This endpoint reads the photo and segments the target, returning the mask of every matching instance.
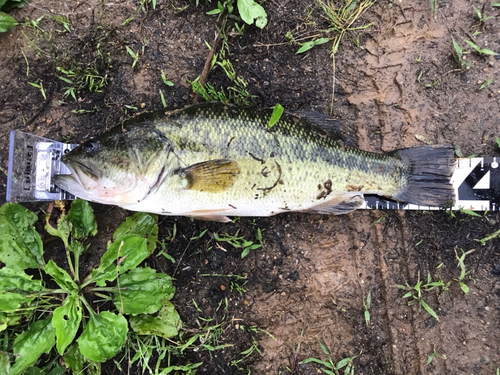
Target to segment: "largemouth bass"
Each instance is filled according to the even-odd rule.
[[[127,209],[169,215],[182,215],[208,220],[229,221],[228,216],[268,216],[291,211],[343,214],[360,207],[364,203],[363,194],[374,194],[400,201],[429,206],[442,206],[452,202],[453,192],[450,180],[454,163],[453,151],[449,147],[427,146],[397,150],[388,154],[376,154],[343,145],[306,117],[285,113],[273,127],[268,126],[272,110],[248,108],[218,103],[204,103],[173,111],[147,115],[130,120],[93,139],[87,141],[65,155],[62,160],[73,174],[56,176],[55,182],[58,186],[80,198],[100,203],[117,205]]]

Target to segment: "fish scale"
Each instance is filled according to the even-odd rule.
[[[381,186],[385,182],[385,188],[389,194],[399,188],[399,181],[395,178],[403,167],[401,160],[342,146],[331,138],[322,136],[317,126],[307,121],[297,121],[296,117],[285,116],[272,128],[266,127],[269,119],[246,108],[236,110],[226,105],[194,107],[192,111],[173,112],[165,125],[160,121],[157,126],[167,137],[174,138],[178,132],[187,139],[193,138],[193,134],[201,134],[199,141],[214,153],[218,150],[225,151],[217,156],[230,158],[251,155],[263,160],[274,158],[286,164],[300,162],[314,163],[315,169],[326,177],[322,181],[317,180],[315,185],[329,179],[335,180],[340,184],[344,181],[351,185],[362,185],[371,182],[370,186]],[[311,174],[310,169],[298,168],[294,172],[306,177]],[[366,191],[376,195],[383,189],[372,188]],[[394,183],[391,187],[387,186],[387,178],[392,178]],[[180,125],[181,129],[169,125],[170,121]],[[345,191],[345,186],[338,186],[338,191]],[[377,170],[382,170],[382,173],[376,173]]]

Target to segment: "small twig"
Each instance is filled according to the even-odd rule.
[[[221,28],[219,29],[211,47],[209,54],[207,57],[202,73],[200,75],[199,83],[203,86],[205,85],[209,72],[211,68],[212,61],[221,39],[221,34],[225,27],[227,19],[228,13],[224,12],[222,16]],[[193,101],[195,102],[199,101],[199,95],[196,94]]]
[[[332,53],[332,92],[330,108],[330,116],[334,115],[333,114],[334,103],[335,91],[335,73],[336,69],[335,58],[335,54]]]

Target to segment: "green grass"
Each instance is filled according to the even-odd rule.
[[[30,85],[34,87],[39,89],[45,101],[47,99],[43,85],[43,83],[40,78],[38,81],[38,83],[32,82],[28,82]]]
[[[408,282],[403,285],[399,284],[395,287],[407,292],[401,297],[404,299],[409,299],[408,306],[416,304],[423,309],[438,321],[439,321],[439,317],[436,313],[428,304],[424,299],[424,294],[433,290],[440,287],[444,290],[447,290],[447,285],[440,279],[437,281],[433,281],[429,271],[427,278],[427,282],[425,284],[420,278],[420,274],[418,274],[418,279],[416,284],[412,287]]]
[[[491,84],[493,80],[492,78],[488,78],[485,82],[482,83],[479,89],[481,90],[485,88]]]
[[[435,358],[446,359],[446,356],[438,353],[435,348],[434,348],[433,352],[430,354],[428,356],[426,364],[427,366],[431,364],[434,359]]]
[[[71,98],[76,102],[84,92],[101,93],[108,84],[108,76],[106,72],[110,64],[110,54],[102,52],[102,42],[98,42],[95,48],[96,57],[91,61],[82,63],[80,54],[74,54],[73,49],[63,45],[72,36],[64,37],[56,34],[68,34],[72,32],[69,20],[65,16],[53,15],[44,15],[34,19],[27,19],[23,24],[22,34],[28,43],[28,48],[35,53],[37,59],[43,59],[45,63],[53,66],[56,71],[55,75],[62,83],[61,98],[57,98],[57,102],[61,105],[65,104],[66,98]],[[26,65],[26,75],[30,84],[40,90],[43,97],[48,98],[43,86],[44,78],[40,77],[30,79],[30,62],[26,53],[23,49],[22,52]]]
[[[452,38],[453,46],[455,51],[455,55],[454,56],[458,64],[460,70],[468,70],[472,67],[472,63],[465,58],[465,54],[461,46],[453,39]]]
[[[375,1],[369,0],[363,0],[359,1],[353,0],[344,0],[340,2],[317,0],[317,4],[321,8],[322,12],[321,16],[327,22],[327,28],[321,30],[313,35],[300,38],[295,38],[291,32],[286,33],[287,40],[291,43],[297,43],[301,46],[297,52],[297,54],[306,52],[318,45],[322,45],[331,41],[332,43],[331,49],[332,65],[332,95],[331,99],[330,112],[333,112],[333,106],[335,86],[335,82],[336,62],[335,57],[339,49],[341,42],[348,34],[366,29],[374,24],[370,23],[359,26],[354,25],[365,11],[373,5]],[[360,46],[359,38],[355,38],[353,44],[359,48]],[[305,38],[306,42],[302,42]]]
[[[237,249],[242,249],[241,258],[245,258],[251,251],[262,247],[262,231],[258,227],[256,237],[256,241],[251,241],[246,239],[242,236],[238,236],[239,230],[233,235],[226,233],[220,235],[214,232],[213,235],[216,241],[220,242],[224,242],[229,244]]]
[[[481,48],[471,41],[467,40],[464,41],[475,50],[478,54],[483,55],[490,55],[495,56],[499,54],[491,50],[485,48]]]
[[[204,41],[210,52],[206,66],[201,75],[194,79],[188,81],[191,85],[193,92],[206,101],[229,102],[241,105],[249,105],[253,97],[247,89],[248,83],[245,78],[237,73],[230,59],[230,53],[228,39],[242,34],[244,27],[239,25],[234,19],[239,20],[234,12],[235,7],[239,10],[239,15],[244,22],[248,24],[254,24],[261,29],[267,24],[267,14],[260,4],[251,0],[226,0],[217,2],[217,8],[207,13],[213,15],[217,15],[220,21],[219,34],[216,39],[216,44],[220,40],[221,46],[218,51],[213,50],[218,46],[211,46],[208,42]],[[230,84],[218,87],[206,81],[208,72],[217,69],[221,69],[228,80]]]
[[[107,74],[103,75],[100,74],[96,67],[92,66],[82,67],[75,64],[72,68],[68,69],[58,66],[56,68],[59,73],[58,78],[62,80],[66,85],[63,89],[64,90],[63,95],[64,98],[71,96],[76,102],[77,98],[77,94],[85,90],[92,92],[100,93],[108,84]]]
[[[363,297],[363,303],[364,319],[367,326],[369,326],[371,321],[370,315],[371,299],[371,293],[370,291],[366,297],[367,298]]]
[[[328,357],[324,360],[313,357],[308,358],[300,362],[300,364],[314,363],[320,365],[321,365],[321,371],[328,375],[337,375],[341,374],[348,375],[354,375],[355,372],[354,361],[360,354],[349,357],[344,358],[335,363],[331,357],[330,353],[327,347],[323,343],[319,342],[324,355]]]
[[[483,14],[485,7],[486,4],[484,4],[481,10],[477,8],[473,5],[473,8],[475,12],[478,19],[478,23],[472,27],[476,27],[484,24],[485,21],[489,19],[493,19],[495,17],[493,16],[489,16],[485,17]]]
[[[126,48],[127,53],[131,56],[133,60],[132,64],[132,68],[134,68],[137,63],[139,59],[139,55],[132,50],[129,46],[125,46]]]
[[[455,250],[455,254],[458,261],[458,266],[460,269],[460,275],[458,279],[456,280],[459,284],[460,287],[464,294],[470,293],[469,292],[469,287],[465,284],[464,279],[468,274],[466,270],[465,261],[466,256],[470,254],[476,250],[472,249],[466,252],[465,253],[462,249],[461,252],[463,253],[459,256],[456,249]]]

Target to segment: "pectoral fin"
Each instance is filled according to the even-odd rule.
[[[240,171],[237,162],[231,160],[221,159],[197,163],[181,169],[176,172],[182,180],[182,184],[185,189],[193,190],[216,193],[226,190],[233,185]]]
[[[314,212],[324,214],[333,214],[338,215],[347,213],[355,210],[361,207],[364,202],[364,198],[362,194],[343,194],[339,195],[335,195],[331,198],[327,200],[323,201],[319,204],[308,209],[307,212]]]

